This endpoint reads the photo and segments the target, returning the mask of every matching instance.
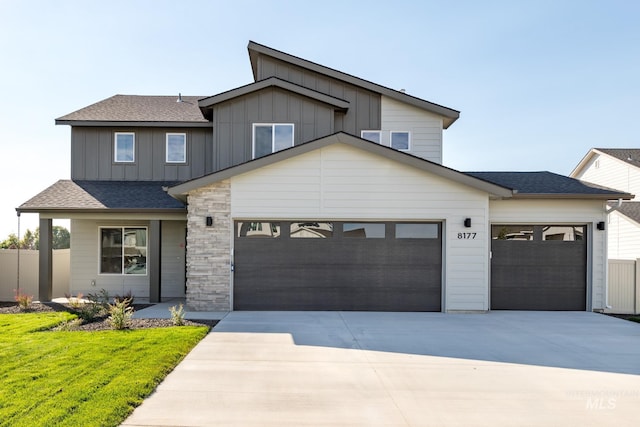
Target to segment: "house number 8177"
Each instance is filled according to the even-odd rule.
[[[461,232],[457,234],[458,239],[475,239],[477,233],[473,232]]]

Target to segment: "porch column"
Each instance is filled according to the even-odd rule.
[[[53,284],[52,277],[52,242],[53,238],[52,231],[52,219],[46,219],[40,218],[39,223],[39,278],[38,299],[42,302],[47,302],[51,301]]]
[[[149,300],[153,303],[157,303],[161,302],[161,229],[162,221],[158,220],[150,220],[148,243],[149,247],[148,260],[147,264],[149,269]]]

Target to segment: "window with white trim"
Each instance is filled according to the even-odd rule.
[[[135,134],[132,132],[116,132],[114,136],[114,162],[133,163],[135,160]]]
[[[100,274],[143,275],[147,275],[147,228],[143,227],[100,227]]]
[[[294,124],[267,124],[253,124],[253,158],[261,157],[294,146]]]
[[[365,130],[361,131],[361,138],[366,140],[380,144],[382,143],[382,131],[376,130]]]
[[[410,149],[410,133],[406,131],[390,131],[390,146],[395,149],[404,151]]]
[[[186,133],[166,133],[166,163],[186,163]]]

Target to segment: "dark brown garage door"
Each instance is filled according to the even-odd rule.
[[[517,225],[492,225],[491,293],[491,309],[496,310],[504,309],[515,310],[586,310],[586,262],[587,246],[585,226]]]
[[[375,311],[441,311],[441,290],[442,252],[441,225],[437,223],[391,223],[306,221],[292,222],[238,221],[235,225],[234,272],[234,309],[239,310],[352,310]]]

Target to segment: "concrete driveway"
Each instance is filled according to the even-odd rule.
[[[125,422],[125,426],[537,426],[628,426],[640,424],[640,325],[594,313],[578,312],[492,312],[487,314],[308,312],[233,312],[228,314]]]

